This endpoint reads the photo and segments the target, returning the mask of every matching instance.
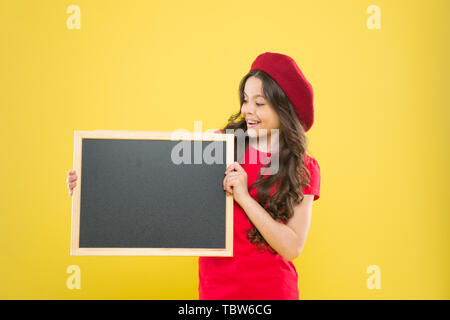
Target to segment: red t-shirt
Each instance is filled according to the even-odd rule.
[[[233,257],[199,257],[199,300],[299,300],[298,281],[298,274],[293,263],[285,259],[280,255],[272,253],[267,249],[263,252],[259,251],[256,245],[252,244],[247,238],[247,230],[253,227],[245,212],[235,200],[234,203],[234,230]],[[247,173],[248,187],[254,182],[262,165],[261,161],[270,154],[258,150],[251,146],[247,149],[244,162],[240,164]],[[305,154],[305,164],[310,174],[310,184],[303,189],[303,194],[313,194],[316,201],[320,195],[320,169],[316,160]],[[255,186],[248,193],[257,200],[257,191]],[[271,194],[275,191],[272,187]]]

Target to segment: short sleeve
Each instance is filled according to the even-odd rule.
[[[303,190],[303,194],[313,194],[314,196],[314,200],[317,200],[320,196],[320,182],[321,178],[320,173],[320,168],[318,163],[315,159],[308,156],[306,157],[305,158],[305,165],[309,172],[310,176],[310,181],[309,185],[305,186]]]

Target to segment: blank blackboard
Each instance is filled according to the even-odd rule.
[[[74,164],[78,177],[77,186],[74,190],[72,202],[72,226],[71,255],[139,255],[232,256],[233,234],[233,198],[223,190],[223,180],[226,167],[233,162],[234,138],[233,134],[201,133],[182,133],[151,131],[75,131],[74,152]]]

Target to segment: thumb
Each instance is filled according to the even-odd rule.
[[[239,163],[240,162],[234,162],[233,165],[234,169],[238,170],[236,171],[243,173],[241,172],[245,172],[245,171]]]

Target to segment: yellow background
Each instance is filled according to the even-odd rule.
[[[322,174],[320,199],[314,203],[311,228],[304,250],[294,262],[299,272],[300,299],[450,299],[449,212],[449,61],[449,1],[323,1],[80,1],[2,1],[0,5],[0,104],[1,108],[0,209],[0,299],[198,299],[198,257],[75,257],[69,255],[71,203],[65,179],[73,164],[73,130],[172,130],[183,128],[193,131],[194,120],[203,121],[203,130],[222,127],[230,115],[238,110],[238,84],[258,54],[268,51],[287,54],[294,58],[313,86],[315,99],[315,122],[308,134],[310,152],[319,162]],[[69,290],[66,286],[68,265],[78,265],[81,269],[81,290]],[[66,25],[69,4],[77,4],[81,10],[81,30],[69,30]],[[366,8],[374,4],[381,8],[381,30],[368,30]],[[381,271],[381,289],[369,290],[366,285],[369,265],[378,265]]]

